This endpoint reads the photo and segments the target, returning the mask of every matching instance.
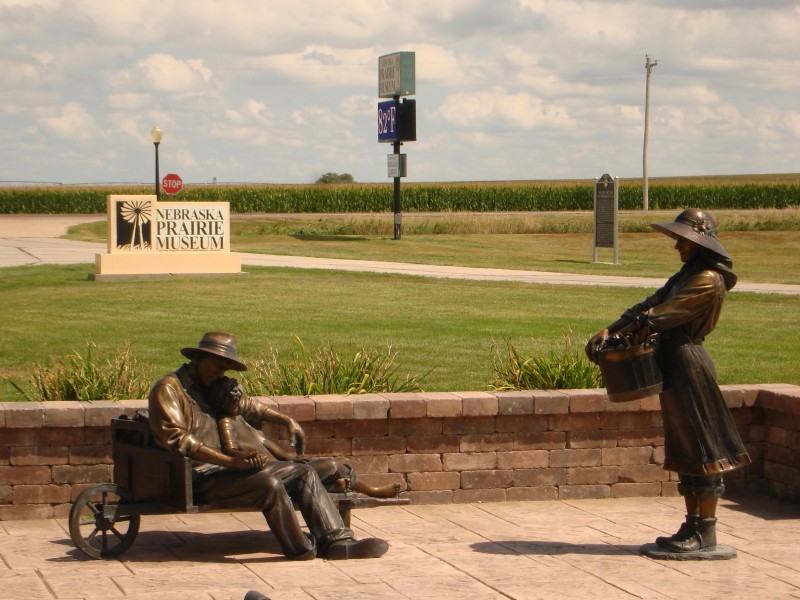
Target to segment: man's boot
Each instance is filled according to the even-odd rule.
[[[661,547],[667,548],[669,543],[676,542],[685,542],[693,538],[700,520],[700,517],[696,515],[686,515],[686,518],[676,533],[670,536],[660,536],[656,538],[656,544]]]
[[[672,552],[681,553],[685,553],[712,550],[717,546],[715,530],[716,518],[701,518],[698,522],[694,533],[690,539],[683,541],[668,541],[661,545],[665,549]]]
[[[348,539],[339,540],[332,543],[319,555],[330,560],[363,559],[377,558],[385,554],[388,549],[388,543],[384,540],[377,538],[365,538],[360,540]]]

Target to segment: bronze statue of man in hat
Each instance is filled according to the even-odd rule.
[[[732,269],[731,257],[717,238],[717,223],[706,210],[692,208],[682,211],[671,223],[652,224],[653,228],[673,238],[683,266],[663,287],[642,302],[625,311],[619,319],[596,334],[587,343],[586,352],[596,363],[597,351],[610,339],[631,336],[635,339],[639,331],[655,332],[657,340],[656,360],[662,373],[663,389],[659,395],[664,424],[665,452],[664,468],[679,473],[679,492],[684,498],[687,518],[675,534],[656,538],[656,545],[664,552],[682,554],[714,551],[716,547],[716,506],[724,491],[722,474],[751,463],[717,383],[714,365],[702,342],[716,327],[726,292],[735,285],[737,278]]]
[[[182,348],[181,353],[191,361],[154,383],[149,395],[150,426],[157,444],[168,450],[193,458],[193,490],[195,503],[222,509],[260,509],[269,527],[278,540],[285,556],[290,559],[305,560],[320,556],[331,559],[377,558],[388,550],[387,541],[376,538],[355,539],[353,532],[345,526],[317,471],[309,464],[272,459],[268,453],[254,451],[227,454],[221,450],[216,417],[209,401],[209,395],[215,384],[225,377],[227,370],[245,371],[248,367],[237,355],[236,338],[229,333],[212,332],[204,334],[197,347]],[[293,441],[301,449],[305,439],[302,429],[294,419],[250,398],[243,397],[241,413],[246,425],[241,434],[257,437],[264,421],[286,426]],[[293,505],[298,506],[310,533],[303,533]]]

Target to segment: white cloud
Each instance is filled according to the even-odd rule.
[[[792,136],[798,140],[800,140],[800,112],[790,112],[786,115],[784,120],[787,132]]]
[[[44,130],[53,135],[64,140],[84,142],[93,138],[98,131],[94,119],[81,104],[73,102],[65,105],[58,116],[40,118],[39,122]]]
[[[475,79],[476,74],[480,75],[475,67],[469,65],[468,63],[480,59],[470,57],[462,58],[456,55],[454,51],[445,47],[428,43],[414,45],[415,60],[416,85],[423,91],[426,85],[442,86],[451,85],[475,85],[479,83]]]
[[[177,164],[182,170],[194,168],[198,166],[198,162],[190,151],[184,149],[176,152],[172,158],[175,164]]]
[[[122,93],[111,93],[108,97],[108,105],[113,109],[130,111],[131,112],[140,111],[146,107],[152,100],[152,93],[140,93],[132,92],[126,93]]]
[[[447,97],[438,109],[433,114],[434,118],[443,120],[451,125],[461,128],[489,128],[493,126],[508,128],[529,129],[540,127],[573,129],[576,123],[565,107],[545,102],[541,99],[526,92],[510,93],[499,86],[481,92],[454,94]]]
[[[623,177],[640,175],[646,53],[659,61],[651,80],[650,176],[731,172],[732,167],[756,171],[796,171],[798,162],[800,63],[796,42],[800,13],[795,4],[781,0],[719,2],[704,0],[618,2],[614,0],[415,0],[345,0],[339,3],[299,0],[290,3],[202,0],[111,2],[104,0],[0,1],[0,134],[6,142],[0,157],[0,180],[149,181],[150,129],[157,121],[166,132],[162,147],[164,160],[173,162],[185,180],[304,182],[330,170],[351,172],[360,181],[384,181],[386,146],[376,143],[377,56],[401,50],[416,52],[417,142],[405,144],[412,179],[578,177],[609,170]],[[80,140],[82,161],[73,150]]]
[[[117,135],[121,134],[136,138],[141,135],[139,121],[137,118],[126,113],[120,112],[116,112],[109,115],[109,121],[116,136]]]
[[[253,99],[246,99],[239,109],[227,109],[224,111],[227,118],[234,124],[240,124],[254,121],[260,124],[265,125],[273,121],[273,114],[264,103]]]
[[[208,132],[209,136],[217,140],[221,140],[227,142],[237,142],[244,146],[250,145],[257,146],[267,146],[271,141],[270,134],[265,130],[254,126],[242,125],[227,125],[217,124],[212,126]]]
[[[207,91],[211,80],[211,70],[204,66],[203,61],[199,59],[181,60],[165,54],[153,54],[138,62],[138,67],[146,80],[146,88],[158,91],[183,94],[198,93]]]
[[[705,105],[716,105],[721,101],[718,93],[710,89],[705,85],[695,85],[686,87],[669,86],[666,97],[657,99],[660,102],[674,104]],[[655,94],[651,94],[651,99],[654,104],[656,103]]]
[[[29,84],[36,84],[39,80],[39,70],[36,65],[30,64],[10,64],[7,68],[3,77],[4,83],[10,86],[26,86]]]
[[[373,117],[376,113],[376,105],[374,97],[363,94],[358,94],[345,97],[338,105],[338,110],[341,115],[357,115]]]

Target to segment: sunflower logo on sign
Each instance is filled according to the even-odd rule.
[[[118,219],[117,236],[118,248],[128,250],[138,249],[142,250],[150,247],[151,200],[135,201],[125,201],[118,204]],[[127,244],[123,242],[129,240]]]

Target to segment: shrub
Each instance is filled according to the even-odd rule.
[[[85,356],[76,350],[73,354],[63,358],[58,358],[50,365],[35,364],[29,382],[31,390],[27,391],[12,381],[12,385],[29,401],[53,401],[76,400],[83,401],[104,400],[137,399],[146,396],[152,381],[147,369],[140,365],[131,353],[131,345],[128,341],[123,349],[115,351],[112,358],[103,360],[97,356],[98,346],[93,342],[88,340]]]
[[[281,363],[276,350],[272,349],[269,353],[249,363],[247,372],[243,373],[243,382],[248,394],[265,396],[278,395],[347,394],[389,392],[413,392],[422,391],[420,383],[424,376],[407,376],[403,379],[397,375],[396,358],[398,354],[390,342],[385,350],[361,349],[349,360],[341,357],[333,345],[322,345],[311,354],[299,339],[295,337],[298,349],[287,363]]]
[[[493,380],[490,384],[490,388],[496,390],[553,389],[580,389],[604,387],[604,382],[598,368],[586,358],[582,348],[575,341],[570,331],[563,339],[563,345],[550,348],[548,352],[524,357],[510,340],[506,342],[505,352],[493,346],[492,366]]]
[[[390,342],[385,350],[361,349],[350,359],[343,358],[332,345],[322,345],[311,354],[297,337],[298,349],[287,362],[280,362],[276,349],[250,362],[248,371],[242,374],[244,387],[250,395],[264,395],[356,394],[386,392],[423,392],[420,383],[424,376],[399,376],[396,361],[398,352]],[[75,351],[71,355],[54,359],[49,365],[34,364],[28,391],[13,381],[12,385],[27,401],[112,400],[145,398],[153,381],[149,369],[144,368],[133,356],[129,341],[122,350],[116,350],[110,358],[99,358],[97,344],[88,340],[85,354]]]

